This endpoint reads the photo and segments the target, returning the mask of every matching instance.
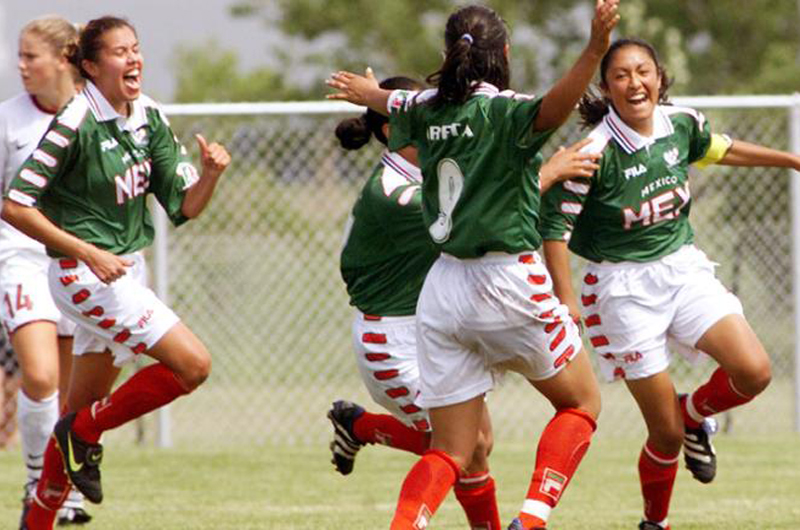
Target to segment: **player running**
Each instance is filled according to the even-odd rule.
[[[638,461],[645,511],[640,530],[668,530],[667,514],[681,448],[688,468],[697,480],[710,483],[716,472],[715,454],[703,422],[709,416],[746,403],[765,389],[771,378],[769,357],[744,317],[740,301],[715,278],[713,263],[693,243],[693,233],[688,217],[691,201],[688,173],[690,165],[774,166],[800,169],[800,157],[711,133],[711,127],[703,114],[693,109],[666,105],[669,80],[651,45],[639,39],[625,39],[614,42],[601,62],[601,98],[585,96],[580,108],[585,125],[593,126],[587,151],[602,154],[600,166],[593,178],[556,185],[544,199],[541,228],[548,268],[553,277],[555,292],[576,317],[583,311],[586,333],[599,357],[600,368],[607,380],[624,379],[644,417],[649,434]],[[668,336],[686,348],[704,351],[720,364],[709,380],[688,396],[677,396],[668,372]],[[588,260],[579,304],[571,286],[567,247]]]
[[[42,244],[17,230],[6,222],[0,223],[0,315],[7,330],[21,371],[21,385],[17,395],[17,412],[23,458],[27,468],[27,479],[23,503],[30,503],[41,473],[44,451],[66,394],[72,357],[72,337],[75,325],[58,310],[48,289],[47,274],[49,259]],[[26,91],[0,104],[0,166],[3,192],[7,190],[21,165],[34,151],[56,113],[75,95],[76,85],[81,83],[77,69],[70,64],[67,55],[78,42],[78,31],[70,22],[59,17],[50,16],[32,20],[20,31],[18,68]],[[82,496],[73,489],[59,513],[59,524],[84,523],[91,519],[84,509]]]
[[[45,245],[51,258],[48,273],[50,290],[58,308],[76,322],[72,378],[67,400],[67,413],[57,423],[45,453],[44,468],[33,500],[21,526],[29,530],[50,529],[71,482],[93,503],[103,501],[99,467],[102,457],[101,434],[166,404],[198,387],[210,374],[210,355],[203,344],[145,284],[145,262],[140,250],[152,243],[154,231],[145,198],[152,192],[176,226],[202,213],[231,158],[223,147],[198,137],[203,171],[199,176],[157,105],[141,93],[143,60],[134,26],[124,19],[108,16],[90,21],[81,33],[77,56],[72,58],[86,80],[86,87],[57,115],[39,145],[10,184],[2,218]],[[144,353],[156,360],[111,392],[121,365]]]
[[[485,410],[484,394],[493,388],[495,372],[511,369],[525,376],[554,406],[557,414],[546,427],[539,442],[536,466],[524,506],[510,528],[519,529],[543,528],[588,447],[600,407],[599,391],[575,324],[552,293],[550,278],[536,251],[542,241],[537,231],[539,193],[554,182],[548,178],[537,179],[541,146],[566,119],[584,91],[609,43],[610,33],[618,20],[618,1],[597,0],[589,44],[571,70],[541,99],[509,91],[508,30],[496,12],[482,6],[467,6],[450,15],[445,31],[445,60],[439,71],[428,78],[438,88],[420,93],[381,90],[374,80],[345,72],[335,73],[327,83],[339,92],[328,97],[365,105],[390,117],[390,150],[412,145],[418,149],[423,178],[423,213],[428,232],[442,252],[426,277],[417,306],[417,339],[421,392],[418,404],[429,409],[433,431],[431,447],[406,476],[391,527],[396,530],[424,528],[454,483],[471,464]]]

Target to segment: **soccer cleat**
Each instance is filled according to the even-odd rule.
[[[332,461],[338,472],[344,475],[350,474],[353,469],[355,456],[364,444],[356,437],[353,429],[355,420],[365,412],[363,408],[353,403],[341,399],[332,404],[332,408],[328,411],[327,415],[334,427],[334,438],[330,445],[332,456]]]
[[[58,510],[57,519],[57,526],[80,525],[88,523],[92,519],[91,515],[87,513],[85,509],[81,507],[63,507]]]
[[[506,530],[525,530],[523,525],[519,518],[514,518],[511,523]],[[531,530],[547,530],[544,526],[538,526],[530,529]]]
[[[102,461],[103,449],[101,444],[88,443],[76,436],[72,430],[72,425],[77,414],[73,412],[66,415],[59,419],[54,428],[54,435],[63,460],[65,469],[74,487],[79,491],[90,501],[98,504],[102,502],[103,497],[99,465]]]
[[[649,521],[642,520],[637,528],[640,530],[670,530],[670,526],[664,527],[659,524]]]
[[[684,444],[683,448],[686,467],[689,469],[695,479],[702,483],[707,484],[714,480],[716,473],[716,453],[710,438],[717,430],[717,421],[711,418],[704,418],[700,427],[696,429],[691,429],[685,426]]]

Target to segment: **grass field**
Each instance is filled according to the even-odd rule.
[[[202,451],[189,448],[166,450],[132,447],[124,443],[115,445],[110,436],[104,467],[105,504],[90,508],[95,519],[88,528],[95,530],[172,529],[328,529],[371,530],[388,527],[401,481],[414,458],[383,448],[367,448],[359,454],[355,472],[350,477],[337,476],[329,462],[326,446],[271,446],[234,448],[223,451]],[[686,470],[680,471],[670,519],[674,530],[800,530],[800,438],[792,434],[769,439],[738,436],[718,436],[717,445],[720,461],[716,482],[705,486],[693,481]],[[641,511],[635,465],[640,442],[632,439],[618,440],[598,438],[550,523],[553,529],[636,529]],[[515,515],[527,487],[533,456],[533,447],[500,443],[492,457],[493,471],[498,483],[498,500],[504,523]],[[17,450],[0,452],[0,529],[16,528],[23,471]],[[456,500],[448,497],[429,529],[463,529],[467,527]]]

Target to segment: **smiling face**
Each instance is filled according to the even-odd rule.
[[[105,31],[101,37],[102,44],[95,60],[84,60],[82,65],[84,70],[90,75],[93,82],[115,110],[122,115],[128,115],[128,103],[138,98],[141,93],[143,58],[140,51],[138,39],[133,29],[127,26],[120,26]]]
[[[66,59],[54,53],[50,45],[39,35],[30,31],[20,35],[18,68],[25,90],[33,96],[41,96],[53,91],[57,86],[63,73],[68,67]]]
[[[627,125],[642,135],[651,136],[653,127],[653,113],[659,101],[659,92],[662,81],[661,74],[654,59],[645,48],[635,45],[627,45],[616,50],[603,75],[603,82],[601,86],[605,96],[610,99],[616,112]]]

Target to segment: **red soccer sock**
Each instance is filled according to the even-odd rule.
[[[525,501],[518,517],[526,529],[536,526],[545,526],[551,510],[556,505],[573,474],[589,447],[592,435],[596,427],[595,421],[585,412],[578,409],[563,409],[558,411],[546,427],[541,435],[537,451],[536,466]]]
[[[38,483],[34,499],[25,519],[28,530],[52,530],[57,513],[70,491],[70,485],[69,480],[64,470],[64,464],[60,452],[57,448],[55,438],[51,437],[45,450],[42,474]]]
[[[459,475],[459,470],[457,465],[450,456],[443,452],[429,449],[411,469],[407,475],[402,486],[394,518],[391,525],[391,530],[421,530],[425,528],[438,507],[444,499]]]
[[[461,477],[455,485],[455,495],[464,510],[468,520],[470,528],[490,530],[499,530],[501,526],[497,504],[495,483],[488,471]]]
[[[744,404],[752,400],[755,396],[747,396],[737,390],[734,386],[728,374],[721,367],[716,369],[707,382],[699,387],[686,399],[681,402],[685,424],[691,428],[698,428],[703,418]]]
[[[379,444],[388,446],[420,455],[424,454],[428,449],[430,444],[430,437],[429,433],[411,428],[393,416],[385,414],[376,414],[365,412],[355,420],[353,427],[354,432],[357,438],[364,443]]]
[[[678,467],[680,452],[672,456],[661,453],[652,448],[649,444],[645,444],[641,452],[638,467],[642,493],[644,501],[644,514],[647,521],[662,523],[667,519],[672,491]]]
[[[161,362],[148,366],[137,372],[108,397],[78,411],[72,428],[78,437],[91,443],[97,443],[102,432],[116,427],[169,403],[178,397],[187,393],[187,389],[182,385],[173,372]]]

